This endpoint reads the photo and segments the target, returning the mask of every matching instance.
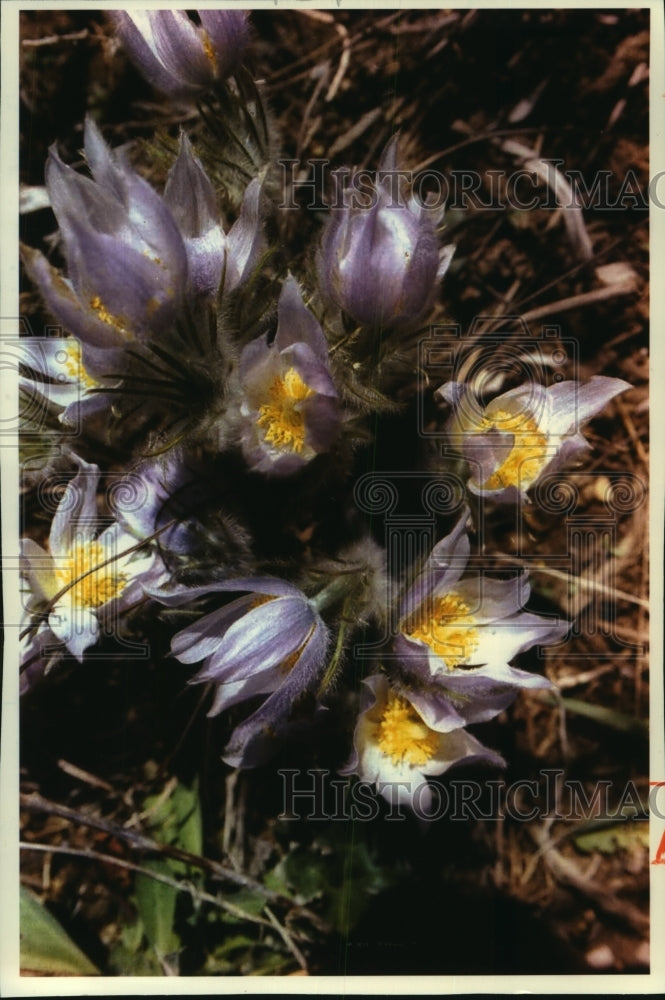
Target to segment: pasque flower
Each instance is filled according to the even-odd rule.
[[[358,774],[361,780],[371,783],[392,803],[408,806],[425,815],[430,809],[432,796],[426,777],[440,775],[459,762],[483,762],[496,766],[504,766],[504,761],[499,755],[485,747],[474,737],[460,727],[453,730],[445,730],[425,718],[408,690],[392,686],[384,674],[376,674],[365,679],[360,712],[354,734],[354,749],[350,762],[342,769],[341,774]]]
[[[382,156],[376,181],[370,195],[351,184],[343,193],[338,186],[337,201],[342,201],[342,207],[334,207],[324,232],[318,259],[318,278],[323,295],[359,323],[366,326],[391,328],[416,324],[432,305],[439,280],[444,274],[452,255],[449,247],[440,255],[436,227],[441,212],[435,213],[413,197],[405,197],[397,185],[397,136],[388,143]]]
[[[292,706],[318,679],[324,666],[328,642],[328,629],[312,604],[296,586],[276,578],[257,577],[231,580],[200,586],[152,593],[154,597],[168,605],[180,605],[202,595],[217,592],[244,593],[228,604],[205,615],[176,634],[172,641],[171,654],[183,663],[203,662],[203,666],[189,683],[212,682],[217,688],[209,713],[211,717],[238,703],[258,695],[269,695],[261,707],[234,731],[224,758],[235,766],[253,766],[263,758],[267,746],[287,723]]]
[[[121,350],[134,340],[146,340],[170,325],[179,310],[187,279],[187,253],[172,213],[151,186],[137,174],[120,154],[111,151],[89,117],[85,126],[85,154],[94,179],[83,176],[62,162],[55,148],[51,149],[46,169],[46,185],[60,228],[69,276],[66,280],[37,250],[26,250],[24,257],[28,271],[40,290],[49,308],[67,330],[82,341],[86,368],[91,369],[86,347]]]
[[[296,280],[289,275],[279,297],[277,330],[272,344],[261,336],[244,347],[240,360],[240,377],[243,399],[240,410],[242,422],[242,449],[249,466],[256,471],[281,475],[292,473],[320,453],[328,451],[339,431],[340,421],[337,392],[330,373],[327,343],[320,325],[304,304]]]
[[[91,375],[83,361],[81,343],[73,337],[53,337],[47,338],[23,337],[19,345],[22,367],[19,384],[30,394],[37,393],[50,403],[61,408],[59,419],[65,425],[77,425],[81,420],[108,406],[108,398],[103,395],[103,388],[113,383],[103,383]],[[87,346],[87,361],[102,371],[108,362],[109,352]]]
[[[153,86],[172,97],[194,97],[212,86],[215,81],[223,79],[235,72],[241,63],[248,40],[249,33],[247,12],[235,9],[198,10],[201,25],[197,26],[183,10],[130,10],[110,12],[122,44],[141,73]]]
[[[473,493],[508,503],[524,495],[546,471],[551,473],[565,466],[590,447],[580,432],[581,425],[603,409],[612,398],[631,387],[629,383],[617,378],[594,376],[586,383],[565,380],[546,387],[536,383],[525,384],[506,392],[484,405],[469,386],[455,382],[445,383],[435,394],[454,408],[446,429],[452,445],[464,455],[472,469],[468,487]]]
[[[565,638],[569,624],[522,610],[530,594],[526,573],[502,580],[480,575],[465,575],[470,549],[466,526],[469,511],[464,511],[451,533],[434,547],[421,574],[407,593],[402,604],[398,635],[395,640],[395,651],[412,683],[411,698],[429,724],[447,730],[491,718],[513,701],[520,688],[550,687],[547,678],[514,667],[510,663],[518,654],[537,645],[550,644]]]
[[[246,189],[238,218],[226,234],[222,226],[214,189],[200,161],[193,153],[190,140],[181,132],[179,154],[168,176],[163,197],[181,232],[185,244],[189,268],[189,286],[194,293],[212,296],[217,294],[222,276],[224,281],[223,291],[229,292],[244,282],[251,272],[266,244],[260,217],[261,180],[254,178]]]
[[[160,586],[164,580],[164,566],[154,550],[147,547],[137,550],[137,542],[115,522],[100,530],[97,508],[97,494],[100,475],[98,467],[77,457],[78,473],[67,485],[53,518],[46,551],[29,537],[21,539],[21,572],[28,586],[26,603],[26,630],[23,661],[26,665],[45,654],[46,647],[60,645],[81,661],[86,650],[97,642],[103,628],[107,630],[117,624],[118,616],[144,595],[143,586]]]

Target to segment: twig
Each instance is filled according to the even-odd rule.
[[[89,33],[88,29],[82,29],[81,31],[59,35],[51,35],[36,39],[22,39],[21,44],[25,47],[38,47],[52,45],[65,41],[74,41],[83,40],[88,37]]]
[[[338,68],[326,95],[325,102],[329,102],[333,100],[341,84],[343,78],[348,68],[350,60],[351,42],[347,29],[342,23],[337,22],[335,26],[337,31],[341,38],[343,47]]]
[[[270,922],[280,935],[288,948],[291,952],[302,969],[307,971],[307,963],[302,953],[293,940],[286,928],[280,923],[267,905],[265,905],[264,910]]]
[[[568,885],[589,899],[597,909],[618,922],[628,926],[632,930],[642,933],[648,928],[649,920],[639,909],[625,899],[618,899],[591,885],[581,873],[574,862],[564,856],[555,848],[549,835],[540,825],[530,824],[527,828],[529,835],[542,852],[543,860],[558,881]]]
[[[629,413],[628,407],[621,399],[615,398],[614,402],[618,409],[627,432],[635,448],[638,459],[647,467],[649,463],[648,456]]]
[[[545,317],[623,295],[632,294],[636,290],[634,284],[617,284],[583,293],[556,301],[522,314],[521,319],[526,322]]]
[[[148,853],[169,857],[204,870],[213,876],[262,894],[265,898],[278,903],[291,902],[282,895],[272,891],[250,877],[241,874],[211,859],[196,855],[172,846],[158,843],[144,835],[122,827],[96,816],[80,812],[42,798],[38,793],[20,794],[20,806],[32,812],[41,812],[62,817],[76,823],[105,832],[124,841],[133,849]]]
[[[109,792],[114,792],[113,787],[107,782],[99,778],[87,771],[62,759],[57,761],[57,766],[65,773],[93,787],[99,788]]]
[[[51,854],[55,853],[78,857],[111,865],[140,874],[162,883],[178,891],[187,891],[195,900],[212,904],[229,912],[236,917],[265,926],[275,926],[274,920],[269,921],[250,913],[228,901],[199,889],[187,880],[176,880],[164,874],[123,859],[84,848],[75,848],[65,845],[56,845],[19,841],[19,848],[22,849]]]

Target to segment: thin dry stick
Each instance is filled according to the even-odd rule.
[[[268,917],[270,922],[280,935],[288,948],[291,952],[302,969],[307,971],[307,963],[302,953],[293,940],[286,928],[280,923],[267,905],[264,905],[264,911]]]
[[[178,880],[132,862],[85,848],[74,848],[67,845],[56,845],[19,841],[19,849],[52,854],[62,854],[113,865],[122,869],[140,874],[162,883],[178,891],[186,891],[197,901],[209,903],[225,910],[238,918],[266,926],[274,926],[273,920],[269,921],[250,913],[228,901],[199,889],[187,880]]]
[[[45,799],[36,792],[28,795],[20,794],[20,806],[32,812],[41,812],[62,817],[75,823],[105,832],[126,842],[131,848],[148,853],[169,857],[206,871],[213,877],[245,888],[264,896],[266,900],[276,904],[294,906],[293,900],[269,889],[255,879],[235,871],[213,860],[168,845],[160,844],[143,835],[122,827],[96,816],[85,814]],[[297,905],[297,912],[308,920],[314,927],[325,932],[329,930],[327,923],[306,907]]]
[[[100,830],[126,842],[132,848],[147,853],[170,857],[206,871],[211,875],[259,893],[267,899],[279,903],[288,902],[283,896],[268,889],[260,883],[213,860],[167,845],[159,843],[139,833],[122,827],[96,816],[81,812],[45,799],[37,793],[20,794],[20,806],[32,812],[42,812],[64,818],[81,825]]]
[[[589,899],[595,907],[606,915],[638,932],[642,933],[648,928],[649,918],[627,900],[615,898],[588,882],[575,863],[560,853],[553,845],[548,833],[542,826],[532,824],[527,827],[529,835],[542,851],[543,860],[558,881],[568,885]]]

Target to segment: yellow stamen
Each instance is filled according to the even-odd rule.
[[[117,317],[111,314],[99,296],[94,296],[90,302],[91,307],[97,314],[100,320],[114,327],[121,335],[124,339],[128,340],[133,339],[133,334],[127,328],[126,321],[121,317]]]
[[[121,593],[128,581],[127,575],[119,571],[116,560],[103,565],[110,556],[99,541],[74,544],[69,551],[68,556],[61,560],[55,570],[55,575],[60,589],[68,587],[67,595],[74,606],[80,608],[97,608]]]
[[[406,699],[390,692],[386,703],[381,712],[376,739],[379,750],[396,764],[405,762],[419,766],[427,763],[435,753],[439,744],[439,735],[429,728]]]
[[[524,488],[536,479],[545,463],[547,455],[547,437],[538,428],[536,421],[526,413],[511,414],[505,411],[498,411],[480,421],[480,430],[494,429],[513,434],[514,438],[512,449],[499,468],[482,484],[485,489],[500,489],[521,484]]]
[[[314,394],[314,390],[309,387],[294,368],[289,368],[283,377],[275,377],[269,389],[269,402],[259,408],[258,426],[263,430],[266,443],[274,445],[280,449],[302,454],[305,444],[305,422],[301,404]]]
[[[479,635],[476,621],[465,601],[455,593],[450,593],[436,599],[425,608],[420,619],[414,628],[405,633],[411,638],[422,641],[430,647],[434,653],[442,659],[450,670],[458,666],[468,663],[479,645]]]
[[[99,383],[89,375],[82,362],[81,351],[80,345],[76,340],[63,344],[63,356],[62,365],[67,375],[76,380],[86,389],[90,389],[96,387]]]
[[[212,66],[215,73],[217,73],[217,60],[216,53],[209,36],[206,31],[202,30],[201,33],[203,46],[205,54]]]

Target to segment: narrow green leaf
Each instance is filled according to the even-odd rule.
[[[586,702],[580,699],[566,698],[559,699],[549,694],[540,695],[540,699],[550,704],[561,704],[566,711],[586,717],[616,730],[647,739],[649,732],[648,725],[645,721],[618,711],[597,704]]]
[[[165,956],[177,950],[179,946],[179,940],[173,931],[173,927],[178,890],[140,873],[136,878],[135,889],[136,902],[148,941],[159,956]],[[152,860],[144,865],[159,874],[171,875],[170,863],[159,860]]]
[[[574,837],[574,841],[579,850],[588,853],[595,851],[605,854],[612,854],[621,849],[630,850],[638,846],[649,847],[649,826],[647,821],[631,822],[626,820],[609,826],[605,824],[599,824],[597,828],[585,831]]]
[[[90,961],[67,934],[58,921],[46,908],[33,893],[21,886],[20,895],[20,955],[21,969],[26,972],[56,975],[100,975],[100,971]]]

